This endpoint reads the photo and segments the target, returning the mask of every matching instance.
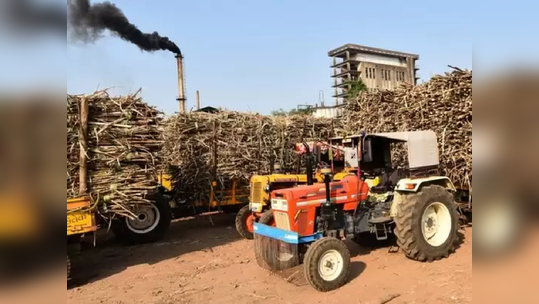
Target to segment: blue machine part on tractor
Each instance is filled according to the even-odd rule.
[[[322,233],[316,233],[312,235],[306,236],[301,236],[297,233],[292,231],[288,231],[266,225],[258,223],[254,223],[254,233],[291,244],[306,244],[311,243],[323,237]]]

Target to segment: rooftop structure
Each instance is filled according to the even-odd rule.
[[[346,102],[347,94],[355,80],[361,79],[368,89],[372,90],[377,89],[394,89],[403,83],[416,84],[418,79],[416,62],[419,58],[419,55],[353,44],[347,44],[328,52],[328,56],[333,59],[331,67],[333,71],[333,83],[335,104],[338,105]]]

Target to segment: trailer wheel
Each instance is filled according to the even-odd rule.
[[[71,266],[72,268],[71,261],[69,255],[67,255],[67,281],[71,280]]]
[[[138,244],[156,241],[160,239],[169,228],[171,220],[171,209],[169,203],[164,197],[160,197],[150,204],[141,205],[136,207],[134,211],[138,218],[137,219],[123,218],[113,221],[111,228],[116,236],[122,241],[133,244]]]
[[[350,254],[346,245],[341,241],[335,238],[323,238],[314,242],[308,249],[305,256],[304,266],[305,270],[305,277],[312,287],[321,292],[325,292],[337,289],[346,283],[349,274],[350,260]]]
[[[395,218],[396,227],[394,232],[397,237],[398,244],[408,258],[420,261],[432,261],[447,257],[454,251],[458,240],[458,221],[459,217],[453,196],[444,187],[437,185],[430,185],[424,187],[417,193],[403,195],[403,201],[397,206],[398,214]]]
[[[254,216],[249,207],[249,205],[245,205],[247,206],[242,207],[238,213],[235,220],[235,224],[237,232],[244,238],[249,239],[253,239],[253,225],[256,220],[255,216]]]

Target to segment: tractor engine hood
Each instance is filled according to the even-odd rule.
[[[291,231],[297,232],[301,235],[310,235],[314,233],[314,227],[316,219],[317,208],[326,201],[325,184],[316,184],[309,186],[304,186],[274,191],[271,196],[271,206],[273,210],[276,224],[278,228]],[[369,189],[368,185],[355,176],[346,176],[342,181],[330,183],[330,198],[333,203],[341,205],[344,211],[354,211],[359,202],[367,199]]]

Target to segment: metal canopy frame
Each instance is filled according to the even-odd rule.
[[[407,144],[409,168],[412,169],[439,166],[439,160],[438,141],[435,132],[429,130],[427,131],[394,132],[366,134],[365,139],[370,137],[387,139],[391,142],[400,143],[405,143]]]

